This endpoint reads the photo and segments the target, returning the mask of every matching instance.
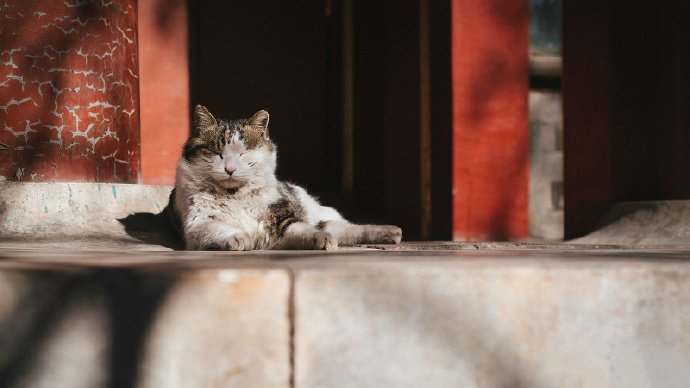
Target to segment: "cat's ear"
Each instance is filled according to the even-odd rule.
[[[203,129],[216,126],[218,123],[214,116],[212,115],[206,107],[201,105],[196,105],[194,113],[194,133],[197,134]]]
[[[269,113],[264,110],[260,110],[253,115],[249,120],[250,124],[255,127],[267,131],[268,127],[269,119]]]

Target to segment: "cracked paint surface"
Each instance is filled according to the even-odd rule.
[[[135,0],[50,0],[35,2],[20,0],[0,0],[0,175],[7,179],[27,181],[88,181],[134,183],[138,181],[140,153],[138,98],[137,16]]]

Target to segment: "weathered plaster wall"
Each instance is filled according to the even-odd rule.
[[[24,181],[66,181],[137,182],[139,178],[139,141],[137,23],[136,0],[77,0],[29,2],[22,0],[6,0],[0,6],[0,139],[0,177]]]

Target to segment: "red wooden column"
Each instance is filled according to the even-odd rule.
[[[190,119],[188,45],[187,10],[187,2],[180,0],[173,1],[139,1],[140,90],[141,120],[141,167],[143,184],[174,185],[176,163],[181,153],[181,149],[189,134]]]
[[[452,0],[452,60],[454,149],[453,154],[453,209],[454,215],[453,236],[455,240],[496,240],[528,238],[528,175],[529,171],[528,104],[528,0]]]
[[[49,0],[37,2],[21,0],[4,0],[0,6],[0,160],[0,177],[11,180],[30,181],[90,181],[135,183],[139,178],[139,127],[137,9],[135,0],[121,0],[89,2],[74,0]]]

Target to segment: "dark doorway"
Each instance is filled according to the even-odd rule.
[[[327,177],[335,173],[333,163],[325,162],[330,151],[325,148],[331,128],[326,128],[326,114],[328,94],[327,27],[323,3],[319,1],[301,0],[283,2],[258,0],[222,2],[200,1],[190,3],[191,24],[192,102],[206,105],[214,113],[228,118],[248,117],[260,109],[267,109],[271,115],[270,128],[272,137],[279,147],[279,176],[314,190],[320,190],[330,183]]]
[[[564,122],[565,238],[578,237],[595,229],[614,202],[625,201],[673,200],[690,198],[690,77],[690,41],[687,37],[684,16],[690,12],[690,3],[680,0],[667,0],[644,5],[634,2],[623,6],[610,1],[563,2],[564,72],[563,76]]]
[[[191,101],[206,105],[221,116],[236,117],[248,116],[262,108],[271,113],[270,132],[279,149],[278,177],[303,185],[323,203],[338,208],[348,219],[358,222],[399,224],[405,232],[405,239],[449,239],[451,234],[451,160],[450,1],[433,2],[376,0],[300,0],[285,2],[262,0],[247,2],[212,2],[205,0],[190,3]],[[425,137],[430,146],[424,153],[419,141]]]

